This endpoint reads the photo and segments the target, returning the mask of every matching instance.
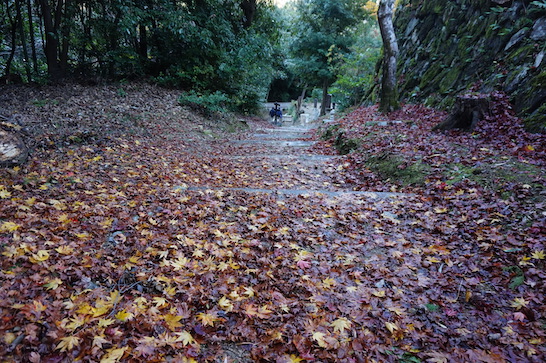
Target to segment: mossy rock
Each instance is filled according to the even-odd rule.
[[[542,104],[535,112],[525,118],[524,119],[524,123],[527,129],[532,132],[542,133],[546,133],[546,104]]]
[[[403,185],[424,185],[430,169],[428,165],[418,161],[416,162],[409,162],[401,156],[389,153],[385,153],[381,155],[369,157],[366,161],[366,166],[385,180],[389,180],[397,182]]]
[[[336,149],[340,155],[346,155],[353,151],[358,149],[359,148],[361,144],[361,140],[352,138],[345,138],[344,132],[340,131],[342,132],[339,132],[335,140],[334,145]]]
[[[341,125],[337,124],[333,124],[335,125],[329,125],[322,133],[320,137],[323,140],[329,140],[331,139],[338,134],[341,127]]]
[[[458,79],[461,72],[459,68],[455,67],[450,70],[449,71],[442,74],[442,78],[440,82],[439,83],[439,91],[441,94],[445,94],[452,90],[452,88],[456,83]]]

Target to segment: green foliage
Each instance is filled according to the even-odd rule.
[[[375,22],[367,22],[362,25],[356,42],[351,48],[351,52],[343,57],[337,68],[337,79],[332,86],[331,92],[337,105],[342,110],[348,107],[357,105],[374,82],[376,64],[381,55],[381,41],[377,31],[377,26]]]
[[[58,57],[52,61],[61,64],[65,75],[73,74],[85,80],[95,76],[113,80],[149,78],[161,85],[195,90],[207,94],[223,93],[230,98],[230,102],[239,111],[252,112],[264,98],[279,62],[274,62],[268,55],[281,52],[276,50],[280,36],[279,25],[275,20],[277,9],[268,1],[257,0],[252,22],[246,22],[240,0],[173,1],[163,0],[142,0],[126,2],[115,0],[107,0],[99,2],[86,2],[84,7],[78,2],[62,2],[55,16],[52,35],[59,43],[55,48]],[[4,68],[12,43],[10,25],[0,28],[0,65]],[[15,60],[10,67],[12,72],[21,74],[25,71],[19,49],[22,43],[28,44],[31,39],[22,39],[16,32],[15,44],[17,48]],[[13,24],[14,8],[12,2],[1,2],[0,7],[0,23]],[[34,38],[39,39],[44,31],[42,13],[34,10],[35,25]],[[44,51],[40,48],[38,54],[38,62],[45,66],[46,59]],[[25,32],[30,33],[28,17],[23,13]],[[44,2],[45,6],[51,6],[50,2]]]
[[[296,3],[297,15],[293,18],[291,27],[293,31],[289,48],[291,57],[290,61],[292,71],[301,79],[302,83],[319,87],[323,87],[334,82],[338,73],[338,65],[342,63],[344,56],[351,53],[351,46],[355,43],[358,26],[365,18],[364,1],[360,0],[301,0]]]
[[[195,91],[191,91],[181,95],[179,99],[180,105],[188,107],[203,114],[208,117],[228,111],[230,104],[230,100],[227,95],[218,91],[211,93],[199,93]]]

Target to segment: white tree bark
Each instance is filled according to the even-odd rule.
[[[393,10],[395,0],[381,0],[378,9],[378,20],[383,43],[384,52],[383,67],[383,72],[380,103],[380,110],[383,112],[390,112],[399,108],[397,81],[396,73],[397,71],[397,60],[399,51],[393,23]]]

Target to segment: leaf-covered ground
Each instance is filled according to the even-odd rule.
[[[369,108],[361,108],[343,118],[336,127],[325,125],[311,134],[303,127],[272,129],[265,121],[247,120],[249,131],[229,133],[177,106],[175,93],[144,86],[44,89],[30,97],[27,89],[4,100],[8,111],[20,110],[36,140],[31,160],[23,167],[0,170],[0,357],[8,362],[154,362],[337,361],[344,362],[543,362],[546,358],[545,255],[546,233],[545,180],[545,138],[524,133],[499,94],[492,116],[471,133],[435,133],[428,131],[445,115],[417,105],[386,117]],[[352,139],[350,154],[336,157],[334,148]]]

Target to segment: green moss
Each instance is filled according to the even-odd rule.
[[[349,138],[345,138],[344,133],[343,131],[339,132],[335,140],[334,145],[336,149],[340,155],[346,155],[360,147],[361,141],[358,139]]]
[[[423,89],[427,87],[431,84],[441,71],[441,66],[439,62],[435,62],[429,67],[427,71],[423,74],[421,82],[419,85],[419,89]]]
[[[524,123],[527,130],[531,132],[546,133],[546,104],[544,104],[534,112],[525,118],[524,119]]]
[[[386,180],[390,180],[398,182],[404,185],[424,185],[429,171],[429,166],[420,162],[409,163],[401,156],[386,153],[381,155],[368,158],[365,165],[371,170]]]
[[[333,125],[329,125],[322,133],[320,137],[323,140],[327,140],[331,139],[336,135],[337,135],[340,128],[340,126],[339,124],[335,124]]]
[[[511,64],[518,64],[525,60],[526,58],[531,56],[534,54],[535,48],[534,44],[527,44],[525,45],[516,47],[513,52],[508,55],[507,57]]]
[[[537,176],[544,173],[541,169],[533,165],[519,162],[519,161],[494,160],[489,163],[485,163],[480,166],[469,166],[461,164],[453,164],[448,166],[446,174],[448,180],[448,184],[455,184],[464,180],[469,180],[478,184],[487,189],[493,190],[500,193],[504,193],[506,186],[513,184],[527,185],[535,191],[534,195],[539,195],[544,186],[536,182]],[[507,194],[506,197],[511,196]]]
[[[458,79],[460,74],[460,69],[456,67],[455,67],[450,70],[442,75],[441,81],[439,83],[439,91],[441,94],[445,94],[452,90],[453,85],[454,86]]]
[[[541,88],[546,88],[546,70],[544,70],[533,78],[532,87],[534,88],[543,89]]]

